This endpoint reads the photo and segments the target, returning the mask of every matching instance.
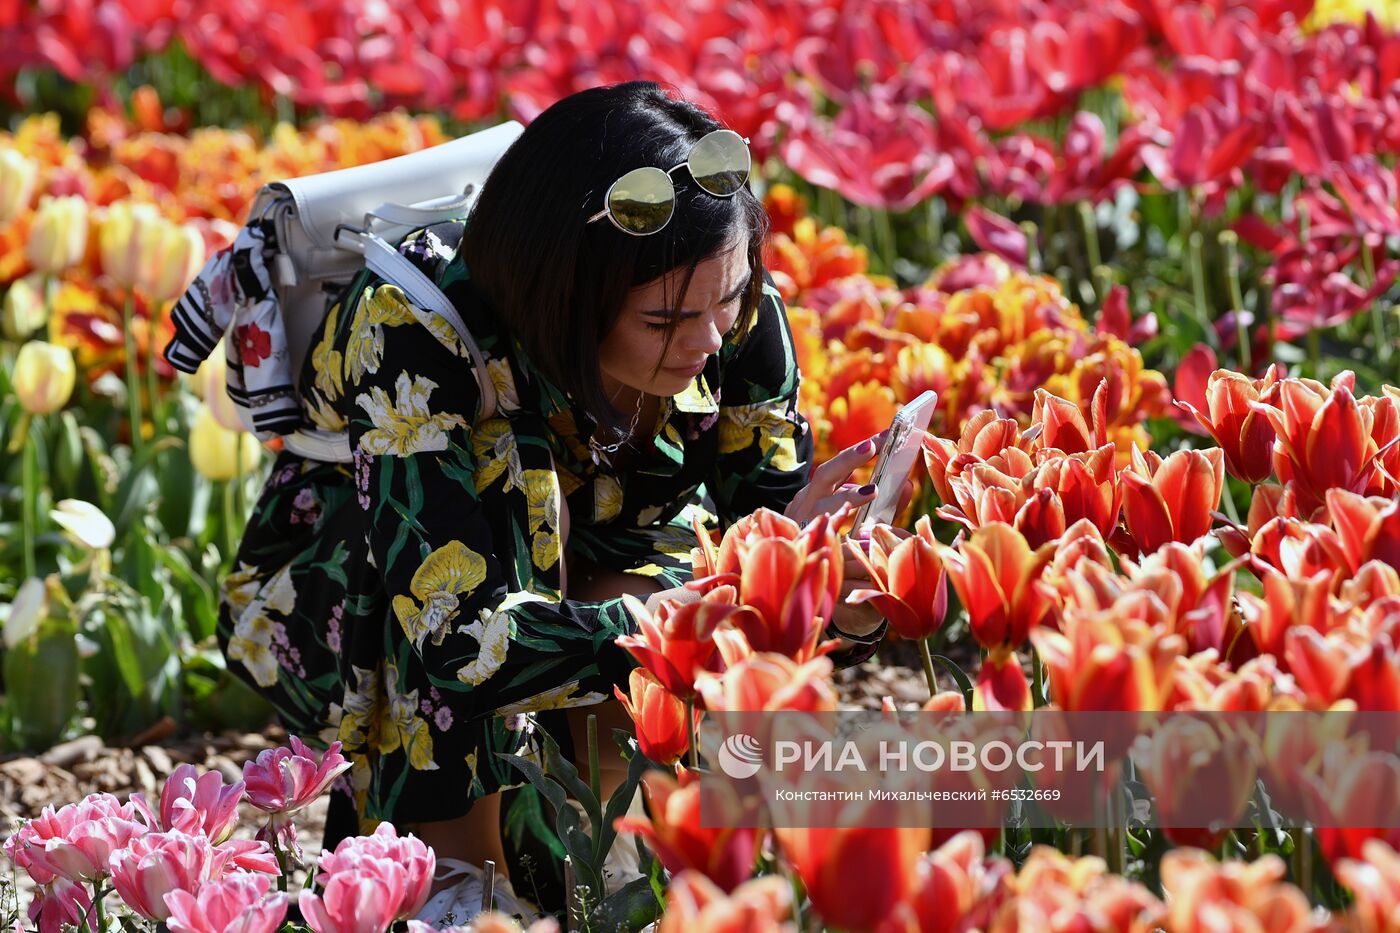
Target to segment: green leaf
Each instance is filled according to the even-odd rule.
[[[30,638],[25,639],[6,651],[3,664],[7,704],[14,734],[21,747],[41,752],[59,742],[77,710],[79,695],[79,658],[75,625],[69,620],[50,618],[41,623]]]
[[[954,678],[964,696],[967,709],[972,708],[973,684],[964,671],[951,659],[941,654],[933,654],[933,659],[941,664]]]
[[[661,908],[648,876],[631,881],[598,903],[589,915],[589,928],[601,931],[626,930],[638,930],[653,922],[660,916]]]

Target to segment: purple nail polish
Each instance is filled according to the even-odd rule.
[[[862,495],[869,495],[874,493],[876,489],[876,485],[872,483],[863,486],[859,488],[858,493]]]

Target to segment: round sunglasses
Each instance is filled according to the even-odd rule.
[[[744,187],[749,175],[752,162],[748,139],[731,130],[721,129],[708,133],[693,144],[686,160],[668,170],[647,166],[628,171],[608,188],[604,209],[589,217],[588,224],[607,216],[618,229],[635,237],[653,234],[665,228],[674,214],[677,193],[670,174],[686,165],[692,178],[701,189],[716,197],[731,197]]]

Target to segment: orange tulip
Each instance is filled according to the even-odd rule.
[[[668,887],[666,909],[658,924],[657,933],[781,933],[797,933],[796,925],[786,921],[791,912],[792,888],[785,878],[770,875],[746,881],[729,896],[698,872],[686,871],[673,877]]]
[[[816,657],[800,665],[784,655],[772,652],[757,652],[727,668],[721,675],[702,671],[697,678],[697,685],[708,709],[714,711],[767,711],[790,710],[813,712],[835,710],[837,701],[831,682],[832,663],[827,657]]]
[[[617,638],[616,643],[628,651],[664,688],[683,700],[693,698],[695,676],[702,669],[717,669],[714,634],[720,623],[743,610],[739,607],[714,600],[707,595],[706,599],[682,605],[662,605],[655,616],[632,596],[623,596],[624,603],[638,623],[638,633]]]
[[[1278,435],[1274,452],[1274,469],[1282,482],[1296,484],[1299,504],[1306,516],[1323,505],[1327,490],[1336,489],[1365,494],[1378,478],[1377,461],[1379,450],[1372,433],[1374,413],[1371,409],[1359,405],[1351,390],[1352,374],[1344,373],[1333,381],[1330,390],[1311,380],[1285,379],[1280,383],[1277,404],[1255,402],[1250,405],[1267,417]]]
[[[615,685],[613,691],[634,722],[640,751],[651,761],[666,765],[672,765],[689,750],[689,732],[686,721],[686,705],[684,701],[666,689],[653,674],[641,667],[631,670],[629,678],[630,694],[625,694]],[[693,715],[697,727],[703,714],[697,710]]]
[[[1123,509],[1129,535],[1142,552],[1150,553],[1169,541],[1191,543],[1209,531],[1213,522],[1211,513],[1219,503],[1224,485],[1223,452],[1218,448],[1211,448],[1205,451],[1179,450],[1164,460],[1150,450],[1145,456],[1134,449],[1132,469],[1123,472]]]
[[[1273,473],[1273,449],[1276,433],[1267,417],[1250,405],[1256,402],[1271,404],[1277,400],[1281,372],[1276,363],[1262,379],[1252,379],[1238,373],[1222,369],[1214,371],[1208,379],[1205,390],[1206,411],[1202,412],[1186,401],[1176,401],[1177,405],[1190,413],[1201,426],[1217,443],[1224,453],[1226,468],[1231,475],[1251,484],[1261,483]]]
[[[1394,929],[1395,918],[1400,916],[1400,851],[1380,840],[1368,840],[1361,846],[1361,859],[1342,859],[1332,867],[1338,878],[1353,893],[1354,900],[1347,919],[1354,933],[1391,933]]]
[[[1156,812],[1168,837],[1179,844],[1215,848],[1228,830],[1239,823],[1254,792],[1258,770],[1248,737],[1235,733],[1222,721],[1179,716],[1165,720],[1153,734],[1138,737],[1132,754],[1139,774],[1154,794]],[[1201,794],[1202,788],[1210,788],[1210,794]]]
[[[878,525],[873,528],[869,542],[869,555],[852,543],[849,549],[864,566],[875,588],[856,590],[846,600],[853,605],[871,601],[901,637],[913,640],[929,637],[940,628],[946,615],[947,603],[946,575],[936,549],[931,523],[927,515],[916,522],[916,533],[901,540],[888,526]]]
[[[950,503],[955,500],[947,479],[959,473],[965,464],[987,461],[1013,446],[1024,451],[1030,445],[1030,439],[1022,437],[1018,424],[1013,418],[999,418],[992,409],[984,409],[966,422],[956,443],[930,435],[925,439],[923,451],[926,467],[943,503]]]
[[[1353,572],[1368,561],[1379,560],[1400,571],[1400,499],[1385,499],[1377,497],[1365,497],[1340,489],[1329,489],[1326,494],[1327,509],[1340,542],[1339,549]]]
[[[1150,711],[1162,708],[1176,658],[1185,652],[1185,641],[1179,635],[1163,634],[1140,621],[1124,618],[1112,611],[1090,612],[1080,610],[1067,613],[1061,620],[1061,632],[1042,627],[1032,630],[1029,636],[1048,674],[1051,700],[1065,711]]]
[[[873,380],[852,385],[846,394],[833,398],[828,407],[827,414],[832,426],[827,438],[828,445],[834,450],[844,449],[888,427],[898,409],[894,393],[888,385]]]
[[[1271,520],[1278,517],[1301,519],[1301,514],[1297,507],[1296,494],[1293,488],[1270,484],[1261,484],[1254,488],[1245,528],[1231,524],[1217,529],[1215,533],[1232,557],[1240,557],[1249,552],[1253,538]]]
[[[1031,420],[1040,430],[1037,442],[1041,449],[1058,449],[1067,454],[1082,453],[1097,449],[1107,442],[1107,434],[1102,411],[1106,389],[1102,387],[1100,391],[1096,391],[1090,408],[1093,412],[1092,427],[1078,404],[1053,395],[1044,389],[1037,389]]]
[[[1176,933],[1204,933],[1221,930],[1257,930],[1269,933],[1312,933],[1316,930],[1307,898],[1298,888],[1281,880],[1287,871],[1283,860],[1272,853],[1250,861],[1234,860],[1216,862],[1207,852],[1185,848],[1168,851],[1161,860],[1160,873],[1162,885],[1169,898],[1164,927]]]
[[[1299,776],[1306,796],[1305,813],[1313,823],[1319,845],[1328,861],[1334,863],[1344,858],[1359,858],[1368,840],[1380,839],[1392,846],[1400,846],[1400,828],[1395,821],[1400,812],[1400,766],[1391,750],[1372,751],[1334,741],[1322,752],[1322,767],[1315,773],[1305,772]]]
[[[1234,609],[1233,594],[1235,572],[1240,565],[1238,561],[1217,568],[1214,575],[1208,576],[1205,570],[1205,539],[1199,539],[1192,545],[1169,542],[1136,563],[1124,557],[1122,562],[1129,581],[1128,592],[1154,595],[1166,611],[1159,625],[1186,638],[1188,652],[1193,653],[1213,649],[1220,657],[1238,658],[1241,621]]]
[[[1326,633],[1343,628],[1348,618],[1345,607],[1331,595],[1335,573],[1327,570],[1318,571],[1311,577],[1299,580],[1290,579],[1266,564],[1255,566],[1263,585],[1263,597],[1245,591],[1238,595],[1242,617],[1260,652],[1287,657],[1285,638],[1295,628],[1305,628],[1317,633]]]
[[[759,839],[759,831],[752,828],[708,828],[701,825],[701,775],[682,769],[678,780],[663,771],[650,770],[641,778],[651,817],[618,817],[613,828],[619,833],[640,835],[662,863],[674,876],[689,869],[698,872],[725,891],[733,891],[752,875]]]
[[[1254,558],[1275,568],[1291,578],[1308,578],[1321,571],[1334,571],[1339,582],[1343,574],[1352,572],[1352,559],[1336,532],[1324,525],[1280,517],[1269,521],[1254,534],[1249,552]]]
[[[974,831],[962,831],[918,860],[912,892],[885,919],[878,928],[878,933],[955,933],[959,931],[985,928],[987,920],[1006,896],[1000,894],[1003,880],[1012,873],[1011,864],[1003,859],[987,859],[982,835]]]
[[[828,925],[851,931],[874,930],[914,888],[918,859],[931,842],[928,827],[886,827],[864,826],[848,812],[843,812],[841,821],[849,825],[839,828],[774,828],[783,855],[802,879],[814,907]],[[853,804],[855,810],[864,804]]]
[[[973,708],[974,712],[999,711],[1030,711],[1033,707],[1033,699],[1029,684],[1019,658],[1013,650],[1003,648],[992,651],[983,660],[973,692]]]
[[[1370,491],[1374,494],[1391,495],[1398,491],[1396,483],[1400,483],[1400,386],[1385,386],[1381,397],[1363,397],[1357,402],[1369,411],[1372,419],[1372,439],[1380,452],[1377,458],[1380,488]]]
[[[979,528],[955,548],[940,546],[938,552],[968,614],[970,629],[979,643],[989,649],[1005,646],[1014,648],[1024,642],[1029,631],[1044,619],[1050,607],[1050,601],[1035,584],[1053,554],[1054,544],[1046,544],[1033,551],[1020,531],[1004,523],[994,522]]]
[[[1044,456],[1033,472],[1021,480],[1028,497],[1045,489],[1053,490],[1060,503],[1061,528],[1087,518],[1104,536],[1110,535],[1117,524],[1123,493],[1115,463],[1116,454],[1113,444],[1107,444],[1089,452],[1066,456]]]
[[[1005,891],[991,921],[985,928],[990,933],[1021,933],[1032,930],[1132,933],[1148,933],[1159,928],[1164,905],[1142,885],[1108,872],[1102,859],[1091,857],[1072,858],[1046,845],[1035,846],[1018,874],[1005,877],[1002,887]]]

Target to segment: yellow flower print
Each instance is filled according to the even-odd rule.
[[[327,401],[333,401],[341,397],[343,390],[343,358],[341,352],[332,348],[336,334],[338,317],[342,307],[342,303],[337,303],[328,313],[322,332],[322,338],[313,349],[311,357],[315,373],[315,387]]]
[[[395,664],[385,663],[383,683],[388,715],[380,734],[378,751],[384,755],[403,748],[411,767],[417,770],[437,770],[439,766],[433,759],[433,742],[427,720],[419,715],[419,699],[417,689],[399,694],[399,671]]]
[[[229,641],[227,657],[231,660],[240,661],[251,674],[258,686],[269,687],[277,683],[279,665],[271,650],[274,622],[261,612],[249,612],[240,618]]]
[[[356,681],[354,687],[346,686],[341,706],[332,706],[332,715],[339,708],[340,725],[338,736],[347,751],[377,747],[379,743],[380,726],[385,706],[382,686],[383,677],[379,668],[371,670],[352,665],[352,671]]]
[[[662,506],[651,506],[639,511],[637,519],[637,526],[643,528],[654,524],[660,517],[664,510]]]
[[[555,471],[551,470],[525,470],[523,476],[527,503],[528,529],[532,533],[540,529],[542,524],[551,529],[557,529],[559,525],[559,488]]]
[[[498,409],[503,412],[513,412],[520,410],[520,403],[518,394],[510,367],[509,362],[503,359],[494,359],[487,363],[487,374],[496,392]]]
[[[411,595],[395,595],[393,609],[406,635],[420,649],[426,638],[431,637],[433,645],[441,645],[445,636],[451,631],[451,623],[458,613],[459,595],[466,596],[481,584],[486,575],[485,559],[459,541],[453,540],[429,554],[416,571],[410,586]]]
[[[488,488],[504,473],[507,479],[502,491],[524,487],[523,471],[514,435],[507,420],[503,418],[492,418],[476,424],[472,432],[473,453],[477,461],[476,480],[477,491],[481,492]]]
[[[577,693],[578,681],[573,681],[534,695],[516,703],[501,707],[495,711],[495,715],[506,716],[524,712],[540,711],[590,705],[601,702],[608,697],[599,692]]]
[[[238,569],[228,574],[221,587],[221,595],[231,608],[231,617],[236,619],[246,610],[256,596],[261,584],[259,578],[260,568],[240,561]]]
[[[428,399],[437,382],[422,376],[410,377],[408,373],[401,372],[395,382],[396,402],[392,404],[382,388],[374,386],[368,395],[360,393],[355,403],[365,410],[375,426],[361,437],[359,447],[369,454],[391,454],[402,457],[423,451],[442,451],[448,447],[447,431],[454,427],[463,427],[468,423],[461,415],[443,412],[433,413],[429,410]]]
[[[515,592],[507,595],[497,607],[481,609],[477,621],[459,627],[458,631],[476,639],[479,645],[477,658],[457,671],[457,678],[464,683],[475,686],[480,684],[502,667],[506,657],[513,620],[509,612],[510,608],[527,603],[548,601],[541,597],[523,592]]]
[[[320,429],[335,433],[343,432],[348,426],[346,419],[336,410],[334,406],[323,399],[319,391],[312,391],[304,394],[303,398],[308,419]]]
[[[613,476],[600,475],[595,479],[594,490],[595,497],[594,518],[595,522],[600,523],[609,521],[616,517],[621,511],[623,503],[623,492],[619,483]]]
[[[533,564],[541,570],[546,570],[553,566],[559,560],[559,538],[557,534],[540,530],[533,535],[531,547]]]
[[[796,458],[795,425],[770,403],[761,403],[753,405],[722,408],[719,429],[719,451],[721,455],[737,452],[751,446],[757,436],[762,454],[766,457],[771,454],[771,468],[786,472],[798,470],[799,464]]]

